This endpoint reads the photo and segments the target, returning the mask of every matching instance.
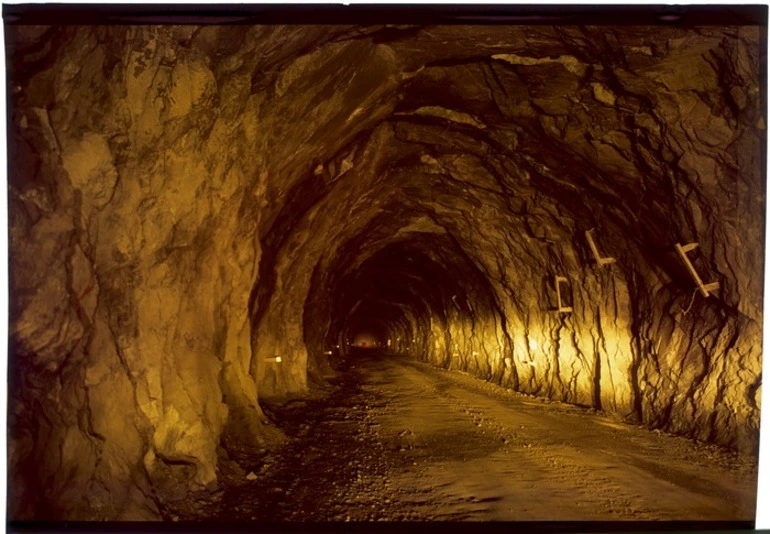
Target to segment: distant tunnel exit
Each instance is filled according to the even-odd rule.
[[[365,331],[358,333],[354,335],[352,339],[351,346],[366,349],[377,348],[381,346],[381,344],[373,333]]]

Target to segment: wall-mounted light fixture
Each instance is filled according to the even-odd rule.
[[[563,283],[569,283],[568,277],[556,275],[555,278],[555,288],[557,295],[557,299],[558,307],[556,311],[560,313],[568,313],[572,312],[572,307],[567,306],[563,306],[562,301],[560,286]]]
[[[676,243],[675,247],[687,269],[700,290],[704,297],[708,297],[711,291],[713,291],[719,288],[719,283],[715,282],[704,284],[688,257],[686,252],[693,250],[700,245],[696,242],[683,245]]]
[[[584,233],[587,239],[590,247],[597,263],[599,266],[615,263],[616,259],[612,257],[601,257],[601,256],[592,235],[594,228]]]
[[[327,355],[332,355],[333,353],[330,349],[329,351],[325,351],[324,354]]]
[[[265,362],[272,363],[280,363],[282,360],[281,356],[274,356],[276,357],[271,357],[265,358]]]

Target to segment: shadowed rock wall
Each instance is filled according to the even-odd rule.
[[[8,515],[13,518],[149,518],[164,514],[163,501],[215,483],[219,442],[261,446],[281,443],[281,434],[265,423],[258,399],[302,395],[310,381],[331,375],[354,325],[372,324],[391,339],[391,349],[523,391],[619,413],[648,425],[746,450],[756,448],[761,377],[762,266],[765,195],[762,171],[764,142],[758,28],[447,26],[416,28],[317,26],[159,26],[51,27],[9,26],[7,30],[9,101],[11,312],[9,473],[15,485]],[[705,282],[719,281],[719,290],[703,298],[673,246],[692,242],[700,246],[687,254]],[[602,255],[617,258],[611,265],[597,265],[584,233],[591,229]],[[557,312],[555,276],[569,279],[561,288],[572,312]]]

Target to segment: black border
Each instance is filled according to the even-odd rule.
[[[354,24],[358,25],[389,24],[483,24],[529,25],[546,24],[573,25],[694,25],[699,26],[768,25],[768,6],[759,4],[683,5],[592,5],[566,4],[558,5],[444,4],[357,4],[353,5],[333,4],[216,4],[24,4],[14,5],[4,4],[2,14],[5,25],[49,25],[196,24]]]
[[[254,523],[216,522],[176,522],[172,523],[156,522],[22,522],[12,521],[7,524],[9,533],[91,532],[215,532],[219,533],[238,532],[291,534],[307,532],[337,533],[366,532],[388,534],[432,531],[445,534],[482,532],[488,534],[519,532],[564,533],[599,532],[736,532],[754,529],[754,522],[748,521],[577,521],[497,522],[440,523],[422,522],[381,522],[369,523],[361,522],[341,523],[337,522],[321,523],[306,522],[300,523]]]

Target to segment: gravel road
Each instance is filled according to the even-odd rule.
[[[623,423],[609,414],[511,392],[458,371],[446,371],[410,359],[371,353],[349,361],[343,374],[324,393],[305,400],[264,407],[290,439],[278,451],[230,451],[221,462],[221,487],[215,492],[203,492],[170,507],[166,514],[173,520],[223,519],[239,521],[406,521],[503,521],[754,520],[757,460],[712,446]]]

